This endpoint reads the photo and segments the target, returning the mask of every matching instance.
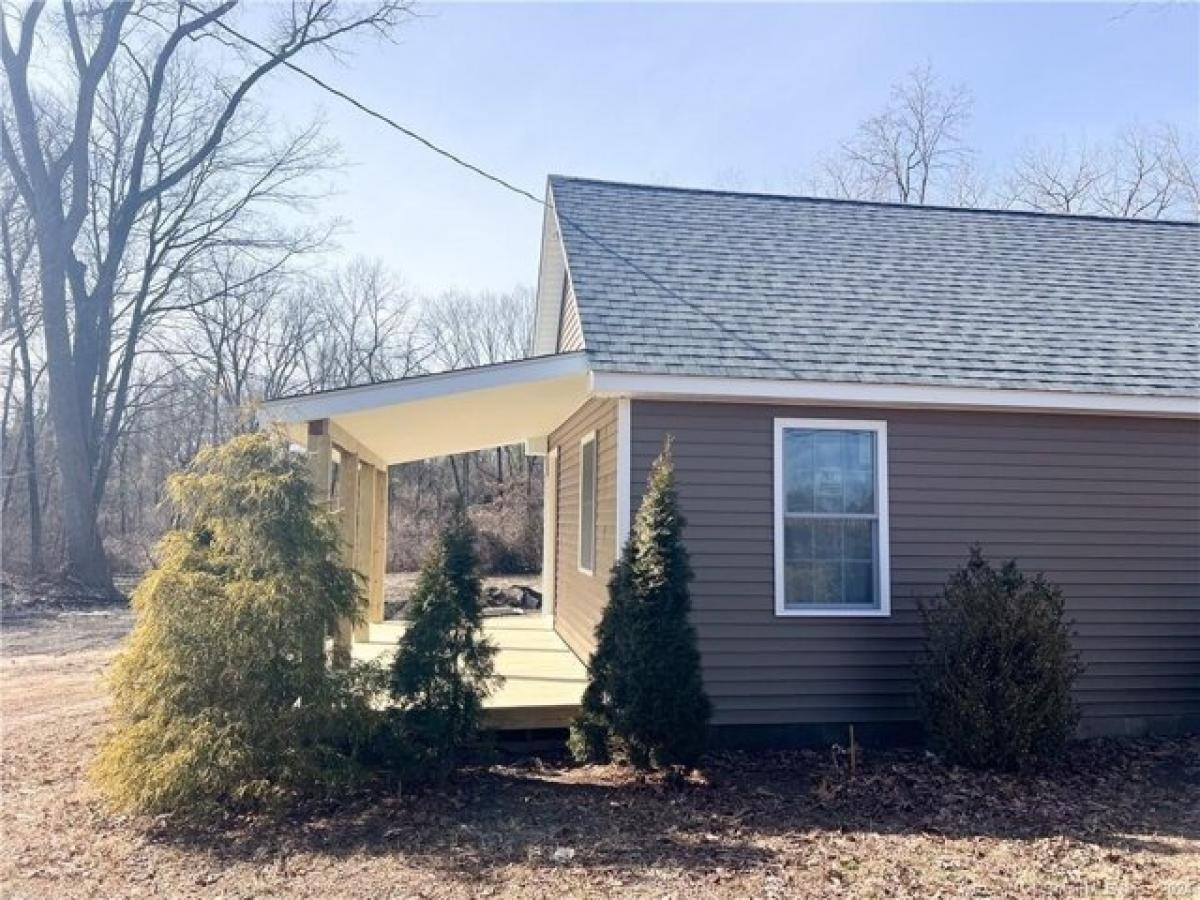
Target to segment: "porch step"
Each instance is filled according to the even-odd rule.
[[[551,617],[541,615],[515,615],[513,616],[489,616],[484,619],[484,633],[495,637],[503,633],[505,644],[512,633],[517,632],[523,635],[547,635],[561,646],[554,632]],[[372,623],[368,625],[368,643],[396,643],[408,627],[408,622],[401,620],[388,620],[380,623]]]
[[[495,656],[495,670],[508,681],[523,680],[533,682],[545,680],[584,680],[584,669],[572,653],[551,646],[535,647],[515,646],[506,642]],[[390,664],[397,646],[395,642],[359,642],[352,645],[352,659],[365,662],[375,660],[385,665]]]

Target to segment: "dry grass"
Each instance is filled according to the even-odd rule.
[[[1200,896],[1200,740],[1087,745],[1076,749],[1070,765],[1043,778],[983,777],[944,768],[917,752],[867,753],[855,778],[848,778],[843,759],[823,752],[715,756],[700,779],[681,785],[635,778],[623,770],[513,760],[466,774],[450,788],[417,796],[361,798],[285,822],[239,821],[216,833],[183,833],[160,821],[131,820],[107,813],[85,781],[84,772],[105,719],[100,676],[129,620],[129,612],[115,608],[102,615],[20,612],[5,621],[0,702],[4,728],[0,871],[0,895],[13,898],[126,897],[680,897],[1070,897],[1191,898]]]

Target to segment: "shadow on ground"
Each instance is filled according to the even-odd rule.
[[[269,860],[305,851],[335,857],[399,853],[430,867],[482,881],[499,878],[504,866],[541,861],[634,872],[667,866],[736,872],[763,867],[781,852],[835,834],[923,834],[943,837],[1030,841],[1056,837],[1112,850],[1175,854],[1170,838],[1200,838],[1200,737],[1185,740],[1099,741],[1077,745],[1064,765],[1037,775],[991,775],[946,767],[922,751],[869,751],[851,778],[844,757],[808,751],[715,755],[707,761],[703,776],[679,785],[639,776],[618,767],[570,767],[559,761],[528,760],[466,772],[450,785],[409,795],[361,797],[338,808],[280,820],[250,819],[220,830],[184,832],[164,825],[152,831],[152,840],[204,850],[222,860]]]

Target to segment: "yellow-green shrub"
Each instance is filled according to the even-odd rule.
[[[275,804],[299,794],[323,794],[351,783],[363,774],[357,758],[378,741],[384,720],[371,709],[372,694],[385,684],[372,672],[336,673],[326,666],[323,635],[339,616],[355,616],[359,589],[354,574],[340,562],[335,528],[329,515],[315,506],[304,460],[277,437],[254,433],[201,452],[187,469],[169,479],[167,491],[178,525],[159,543],[156,565],[132,595],[137,621],[110,674],[113,724],[92,770],[98,785],[117,807],[135,812],[176,814],[192,817]]]

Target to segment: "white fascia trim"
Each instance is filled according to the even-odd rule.
[[[549,355],[504,363],[418,376],[386,382],[273,400],[263,404],[260,411],[264,419],[275,422],[301,422],[360,412],[392,405],[469,392],[544,381],[586,373],[589,369],[586,352],[581,351],[573,353]]]
[[[551,353],[558,351],[564,296],[563,283],[558,284],[558,290],[547,294],[543,280],[546,261],[543,257],[539,262],[537,291],[536,295],[533,346],[535,352]],[[551,188],[548,183],[546,195],[546,208],[543,225],[543,236],[541,252],[544,258],[548,241],[547,229],[553,229],[553,242],[557,245],[562,271],[562,280],[569,288],[571,281],[563,234]]]
[[[630,531],[631,523],[631,402],[629,398],[623,397],[617,400],[617,418],[616,501],[615,558],[620,558]]]
[[[859,420],[774,418],[774,571],[775,615],[780,617],[890,617],[890,563],[887,442],[887,422],[879,420]],[[880,605],[871,607],[817,607],[787,609],[785,602],[785,565],[783,469],[783,437],[785,430],[795,428],[872,431],[876,434],[876,477],[875,481],[878,546],[877,573]]]
[[[700,376],[594,372],[591,377],[592,392],[601,396],[621,396],[647,399],[772,401],[857,406],[923,407],[930,408],[1135,415],[1182,418],[1200,418],[1200,397],[1171,397],[1032,390],[785,380]]]

